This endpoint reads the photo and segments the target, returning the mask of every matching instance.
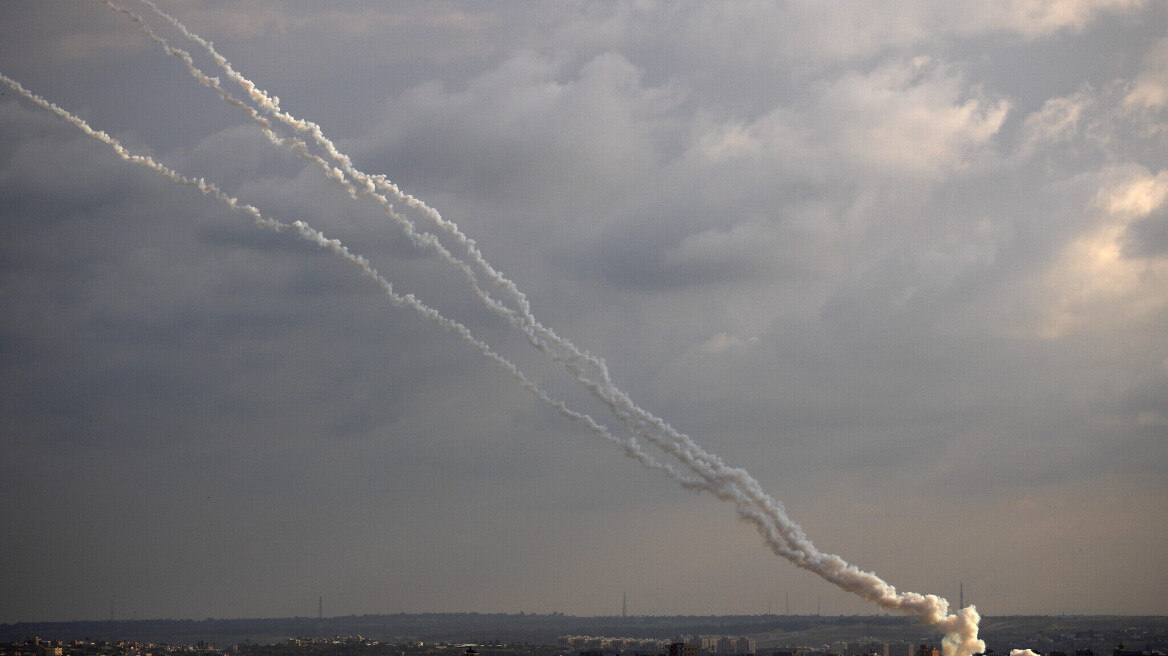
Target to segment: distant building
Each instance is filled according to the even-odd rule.
[[[861,642],[854,645],[850,653],[861,656],[868,656],[872,655],[879,656],[888,656],[889,645],[885,643],[873,642]]]
[[[940,650],[925,644],[922,644],[917,647],[915,656],[940,656]]]
[[[736,654],[740,654],[744,655],[749,654],[756,654],[757,644],[755,640],[744,637],[737,638]]]
[[[902,642],[895,643],[890,643],[887,648],[887,656],[914,656],[914,652],[917,649],[912,645]],[[916,656],[925,656],[919,653],[918,652]]]
[[[693,645],[680,642],[674,642],[669,645],[666,652],[666,656],[698,656],[699,652],[697,647]]]

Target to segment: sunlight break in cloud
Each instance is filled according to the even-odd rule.
[[[1146,320],[1168,305],[1168,259],[1133,257],[1125,252],[1129,228],[1138,220],[1163,207],[1168,196],[1168,170],[1153,175],[1142,167],[1130,166],[1112,170],[1105,175],[1100,189],[1086,209],[1098,218],[1095,224],[1067,247],[1045,278],[1051,297],[1051,310],[1039,334],[1054,339],[1071,329],[1106,330],[1116,325]]]

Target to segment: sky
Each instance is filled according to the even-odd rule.
[[[792,0],[788,2],[307,2],[168,0],[159,3],[295,116],[314,121],[360,171],[384,175],[455,223],[526,296],[541,324],[605,361],[621,391],[731,465],[746,468],[818,545],[899,588],[973,602],[982,614],[1168,614],[1168,91],[1168,3],[1132,0]],[[553,612],[586,615],[637,614],[873,613],[879,610],[775,555],[730,505],[646,467],[529,393],[504,367],[417,312],[396,305],[353,262],[290,234],[267,231],[208,197],[134,164],[6,87],[0,97],[0,495],[0,622],[96,619],[312,616],[321,597],[326,615],[438,611]],[[182,175],[204,178],[278,222],[303,221],[362,255],[393,285],[462,324],[555,398],[628,440],[632,433],[564,369],[476,299],[462,272],[412,242],[371,198],[355,198],[288,147],[271,144],[247,115],[221,100],[127,18],[95,0],[11,0],[0,5],[0,72]],[[137,1],[119,0],[236,96],[244,96],[203,51]],[[397,202],[422,231],[441,231]],[[657,462],[669,457],[637,438]]]

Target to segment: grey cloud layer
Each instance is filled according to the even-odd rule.
[[[905,588],[950,594],[962,578],[984,612],[1162,612],[1164,574],[1148,544],[1162,543],[1168,427],[1168,143],[1168,13],[1155,2],[1001,2],[997,3],[559,3],[538,7],[438,4],[176,4],[172,10],[296,113],[320,122],[365,171],[383,172],[457,221],[532,298],[539,317],[607,360],[634,397],[733,463],[745,463],[820,543]],[[0,481],[0,518],[34,528],[4,545],[4,562],[0,621],[108,616],[212,616],[307,614],[320,593],[336,613],[448,609],[614,613],[622,586],[643,612],[761,612],[769,601],[823,598],[840,612],[870,612],[775,561],[729,513],[641,471],[540,407],[455,340],[386,305],[350,270],[311,248],[258,232],[187,192],[128,168],[56,119],[0,95],[0,326],[3,445],[20,470]],[[0,70],[188,174],[205,175],[280,220],[305,219],[366,253],[394,282],[462,320],[583,410],[598,411],[473,304],[455,277],[409,246],[371,205],[354,202],[295,158],[267,145],[254,129],[101,4],[11,2],[0,10]],[[658,533],[684,529],[694,545],[661,550]],[[466,578],[484,576],[479,601],[467,602]]]

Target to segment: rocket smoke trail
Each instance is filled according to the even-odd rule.
[[[178,184],[196,189],[205,195],[212,197],[232,210],[250,217],[258,226],[280,233],[291,233],[302,239],[326,249],[358,266],[363,274],[378,284],[394,305],[411,309],[440,327],[456,334],[486,357],[500,364],[539,400],[551,406],[568,419],[584,423],[588,429],[620,447],[627,455],[651,469],[660,469],[690,486],[695,484],[666,464],[660,463],[639,448],[638,444],[630,439],[621,440],[589,415],[571,410],[562,402],[552,398],[511,362],[492,350],[488,345],[475,337],[465,325],[445,317],[412,294],[401,295],[394,290],[391,284],[363,257],[354,253],[338,240],[329,238],[302,221],[296,221],[290,224],[265,217],[254,207],[226,194],[215,184],[180,174],[148,156],[134,154],[106,132],[93,129],[86,121],[24,88],[20,83],[0,72],[0,80],[26,99],[64,118],[89,136],[108,145],[124,160],[150,169]]]
[[[885,609],[916,615],[947,633],[946,653],[966,654],[984,650],[984,643],[977,639],[978,614],[974,608],[961,609],[954,615],[948,614],[948,602],[936,596],[899,592],[870,572],[864,572],[835,555],[820,552],[786,513],[782,505],[764,492],[756,480],[742,469],[729,467],[716,456],[701,449],[692,439],[637,405],[612,382],[604,361],[581,351],[539,323],[531,313],[527,299],[512,282],[492,267],[459,228],[421,201],[401,191],[382,176],[369,176],[352,167],[350,158],[340,152],[315,123],[293,117],[279,108],[279,101],[239,73],[206,40],[189,31],[181,22],[161,11],[151,0],[142,1],[189,39],[202,46],[229,78],[241,86],[250,98],[271,115],[298,133],[308,133],[328,154],[340,170],[365,189],[366,193],[383,204],[392,217],[394,213],[385,196],[373,191],[379,189],[417,209],[464,245],[472,262],[487,274],[493,283],[510,294],[520,307],[522,317],[493,299],[479,287],[469,266],[439,246],[436,250],[441,257],[464,271],[477,294],[488,307],[509,319],[543,353],[563,363],[579,382],[635,433],[676,457],[705,483],[699,487],[735,504],[741,517],[755,525],[774,552]],[[395,217],[412,238],[417,234],[409,221]],[[599,381],[587,376],[589,366],[599,373]],[[330,174],[330,167],[318,158],[314,160]],[[350,182],[346,187],[355,197],[355,189]],[[188,57],[188,68],[198,77]],[[329,176],[345,185],[341,177]]]
[[[691,478],[645,454],[634,439],[620,440],[586,414],[576,413],[546,395],[516,368],[471,335],[465,327],[439,314],[410,295],[401,296],[361,257],[299,222],[289,225],[265,219],[252,206],[240,204],[208,183],[183,177],[143,157],[130,155],[115,141],[93,131],[71,115],[39,100],[5,77],[4,81],[26,97],[56,112],[116,149],[125,160],[146,165],[178,183],[193,187],[250,216],[261,226],[295,233],[351,261],[381,285],[393,303],[409,307],[459,335],[486,356],[504,365],[527,389],[568,418],[585,423],[590,430],[621,446],[627,455],[652,468],[666,472],[687,487],[703,490],[734,504],[740,517],[755,526],[773,552],[882,608],[915,616],[945,632],[945,656],[966,656],[984,650],[984,643],[976,637],[979,616],[973,606],[949,615],[949,603],[940,597],[901,591],[835,555],[820,552],[779,502],[766,493],[758,482],[743,469],[731,467],[661,419],[634,403],[611,379],[605,361],[575,347],[536,320],[524,295],[482,257],[474,241],[425,203],[405,193],[383,176],[371,176],[358,171],[314,123],[295,118],[279,109],[278,99],[265,93],[236,71],[211,45],[147,0],[142,0],[188,38],[202,46],[231,80],[239,84],[258,107],[294,132],[290,138],[275,134],[272,121],[222,89],[218,80],[199,72],[188,53],[172,47],[152,32],[140,17],[105,0],[107,6],[131,18],[148,37],[185,62],[192,76],[217,92],[221,99],[247,112],[273,143],[292,147],[300,156],[322,167],[328,177],[343,185],[352,197],[368,197],[382,205],[387,213],[417,245],[431,250],[464,273],[479,299],[522,332],[529,342],[545,355],[562,364],[585,389],[604,404],[630,431],[676,458],[695,478]],[[421,213],[465,247],[469,261],[453,256],[431,233],[419,232],[410,220],[394,210],[389,196]],[[476,270],[482,273],[518,307],[518,311],[492,297],[477,281]],[[310,152],[308,144],[297,135],[307,133],[334,163]]]
[[[189,53],[171,46],[151,30],[140,17],[108,0],[103,0],[107,6],[129,17],[153,41],[161,45],[167,53],[182,59],[192,76],[215,91],[225,101],[244,110],[274,143],[291,145],[298,154],[321,167],[329,178],[339,182],[353,197],[366,196],[375,199],[417,245],[433,249],[441,258],[462,271],[478,296],[488,308],[505,317],[547,356],[564,364],[591,393],[607,405],[618,417],[638,434],[683,460],[704,460],[716,467],[726,468],[716,457],[704,452],[687,436],[675,431],[661,420],[634,404],[612,381],[604,361],[581,351],[536,320],[523,293],[484,259],[471,240],[452,223],[421,201],[407,194],[381,176],[370,176],[354,168],[349,158],[338,150],[315,123],[296,118],[280,110],[276,99],[236,72],[223,56],[215,51],[211,43],[192,33],[176,19],[164,13],[148,0],[143,0],[158,14],[189,38],[202,46],[232,80],[236,81],[261,107],[297,132],[308,132],[340,167],[335,167],[309,152],[307,144],[297,137],[286,138],[275,135],[268,120],[258,115],[255,109],[234,98],[222,89],[217,78],[209,77],[195,66]],[[419,234],[409,219],[395,212],[388,199],[373,189],[381,189],[417,208],[465,245],[472,261],[489,276],[493,283],[511,295],[522,310],[522,317],[493,298],[479,286],[473,269],[465,262],[456,258],[429,233]],[[601,376],[601,383],[588,378],[585,369],[593,366]],[[710,491],[718,493],[723,484],[704,486]],[[343,177],[347,174],[364,188],[360,189]],[[646,430],[650,427],[662,432],[667,439]]]

